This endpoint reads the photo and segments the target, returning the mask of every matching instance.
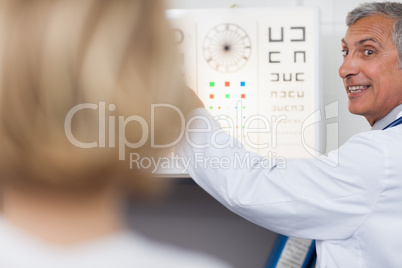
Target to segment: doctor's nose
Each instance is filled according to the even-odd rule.
[[[359,73],[359,69],[355,61],[350,55],[349,57],[345,57],[343,62],[339,69],[339,75],[342,79],[352,76],[350,75],[355,75]]]

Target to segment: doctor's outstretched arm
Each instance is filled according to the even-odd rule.
[[[187,116],[187,128],[185,136],[177,149],[177,153],[189,163],[188,171],[191,177],[205,190],[229,209],[252,222],[278,233],[290,236],[320,240],[331,239],[341,239],[351,236],[369,214],[384,186],[383,180],[386,162],[386,155],[376,133],[372,131],[356,135],[337,151],[332,152],[327,156],[301,160],[286,161],[285,165],[278,166],[272,161],[252,152],[245,150],[237,140],[228,135],[205,109],[199,108]],[[367,159],[379,159],[378,161],[367,163]]]

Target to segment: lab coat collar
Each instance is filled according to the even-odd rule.
[[[372,126],[371,130],[381,130],[392,122],[396,119],[402,116],[402,104],[399,105],[392,110],[385,116],[381,119],[374,123],[373,128]]]

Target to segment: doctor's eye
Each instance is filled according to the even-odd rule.
[[[348,55],[349,53],[349,51],[344,49],[342,50],[341,51],[343,57],[344,57]]]
[[[364,55],[369,56],[375,53],[374,52],[374,51],[369,49],[365,49],[367,50],[364,50]]]

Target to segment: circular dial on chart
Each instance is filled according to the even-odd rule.
[[[233,72],[238,70],[246,64],[251,54],[251,42],[249,37],[245,31],[240,27],[234,24],[228,23],[218,25],[210,30],[204,39],[203,50],[204,57],[208,64],[214,69],[221,72]]]

